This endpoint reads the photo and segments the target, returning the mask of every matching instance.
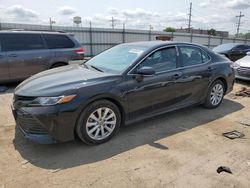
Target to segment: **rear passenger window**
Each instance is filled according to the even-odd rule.
[[[182,59],[183,66],[189,66],[201,64],[208,58],[210,58],[207,56],[206,58],[206,54],[201,54],[201,50],[199,48],[188,46],[184,46],[180,47],[180,55]]]
[[[210,61],[210,57],[203,51],[201,50],[202,55],[203,63],[205,63],[209,61]]]
[[[75,46],[74,44],[67,36],[63,35],[46,34],[43,35],[43,36],[46,42],[49,49],[67,48],[71,48]]]
[[[5,51],[13,51],[30,50],[43,49],[45,48],[42,40],[41,35],[37,34],[3,34],[2,37],[2,50]]]

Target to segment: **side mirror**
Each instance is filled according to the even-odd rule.
[[[249,51],[245,54],[248,56],[250,56],[250,51]]]
[[[142,75],[154,75],[155,73],[155,72],[154,68],[146,66],[144,66],[142,67],[136,71],[137,74]]]

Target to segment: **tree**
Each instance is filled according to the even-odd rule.
[[[239,33],[238,38],[246,39],[250,39],[250,32],[246,33]],[[235,38],[237,36],[235,33]]]
[[[176,31],[175,28],[170,27],[166,27],[163,31],[168,32],[175,32]]]
[[[216,36],[216,30],[212,28],[209,30],[208,29],[208,34],[214,36]]]

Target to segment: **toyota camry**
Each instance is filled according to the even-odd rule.
[[[24,81],[15,89],[12,109],[18,129],[27,139],[40,143],[52,143],[69,141],[78,137],[87,144],[101,144],[111,139],[118,131],[121,126],[125,125],[171,111],[193,105],[202,105],[210,109],[218,107],[221,103],[225,94],[232,90],[234,82],[234,71],[229,60],[213,52],[204,46],[187,43],[154,41],[156,42],[140,42],[121,44],[107,50],[94,57],[82,65],[71,65],[42,72],[31,77]]]

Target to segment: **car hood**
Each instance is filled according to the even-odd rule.
[[[246,56],[236,61],[236,63],[240,65],[242,67],[249,67],[250,69],[250,56]]]
[[[108,76],[110,76],[110,74],[105,73],[92,70],[84,68],[82,65],[70,65],[62,67],[53,69],[39,73],[27,79],[19,85],[17,87],[14,91],[15,95],[26,96],[33,96],[37,97],[42,96],[57,96],[62,95],[65,91],[79,88],[91,83],[95,82],[101,78],[103,79]]]

